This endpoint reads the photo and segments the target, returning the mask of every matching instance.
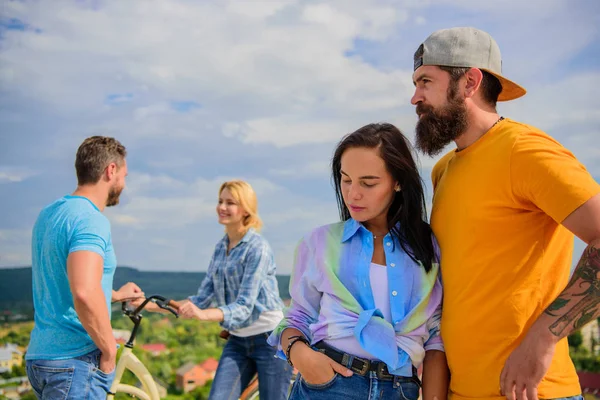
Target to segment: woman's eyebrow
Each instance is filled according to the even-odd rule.
[[[382,179],[378,176],[372,175],[367,175],[359,177],[359,179]],[[349,177],[349,175],[342,170],[341,169],[340,173]]]

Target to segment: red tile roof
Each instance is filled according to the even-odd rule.
[[[149,352],[162,352],[167,350],[167,346],[165,344],[161,343],[157,343],[153,344],[145,344],[141,346],[142,349]]]
[[[217,370],[218,365],[218,361],[215,359],[211,357],[212,358],[209,358],[202,363],[201,366],[206,372],[213,372]]]

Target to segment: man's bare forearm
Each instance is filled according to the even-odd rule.
[[[83,326],[102,353],[108,355],[115,355],[117,350],[116,345],[116,341],[113,334],[109,315],[109,311],[106,305],[106,300],[103,292],[100,286],[89,292],[85,293],[74,294],[74,305],[78,316]]]
[[[566,288],[545,311],[542,318],[547,320],[550,333],[560,339],[581,328],[589,322],[600,316],[600,241],[594,241],[586,248]]]
[[[423,381],[422,379],[423,400],[446,400],[448,395],[449,379],[449,372],[446,357],[444,352],[436,350],[430,350],[426,352],[423,364]]]

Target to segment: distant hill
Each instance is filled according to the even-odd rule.
[[[119,266],[115,272],[114,287],[118,288],[125,283],[131,281],[139,285],[147,295],[156,294],[162,295],[168,298],[181,299],[195,293],[205,275],[205,272],[177,272],[155,271],[142,271],[129,267]],[[26,312],[32,310],[31,267],[22,267],[18,268],[6,268],[0,269],[0,311],[7,310]],[[277,276],[281,298],[289,299],[289,287],[290,275]]]

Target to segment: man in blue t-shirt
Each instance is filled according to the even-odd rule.
[[[78,149],[75,164],[78,186],[74,193],[56,200],[41,211],[32,232],[32,279],[35,322],[26,356],[27,375],[39,399],[105,399],[114,377],[117,347],[110,323],[110,303],[145,295],[135,283],[127,283],[117,291],[112,290],[113,278],[117,262],[111,239],[110,222],[102,213],[103,209],[118,204],[120,194],[124,188],[127,174],[126,148],[113,138],[94,136],[85,140]]]

